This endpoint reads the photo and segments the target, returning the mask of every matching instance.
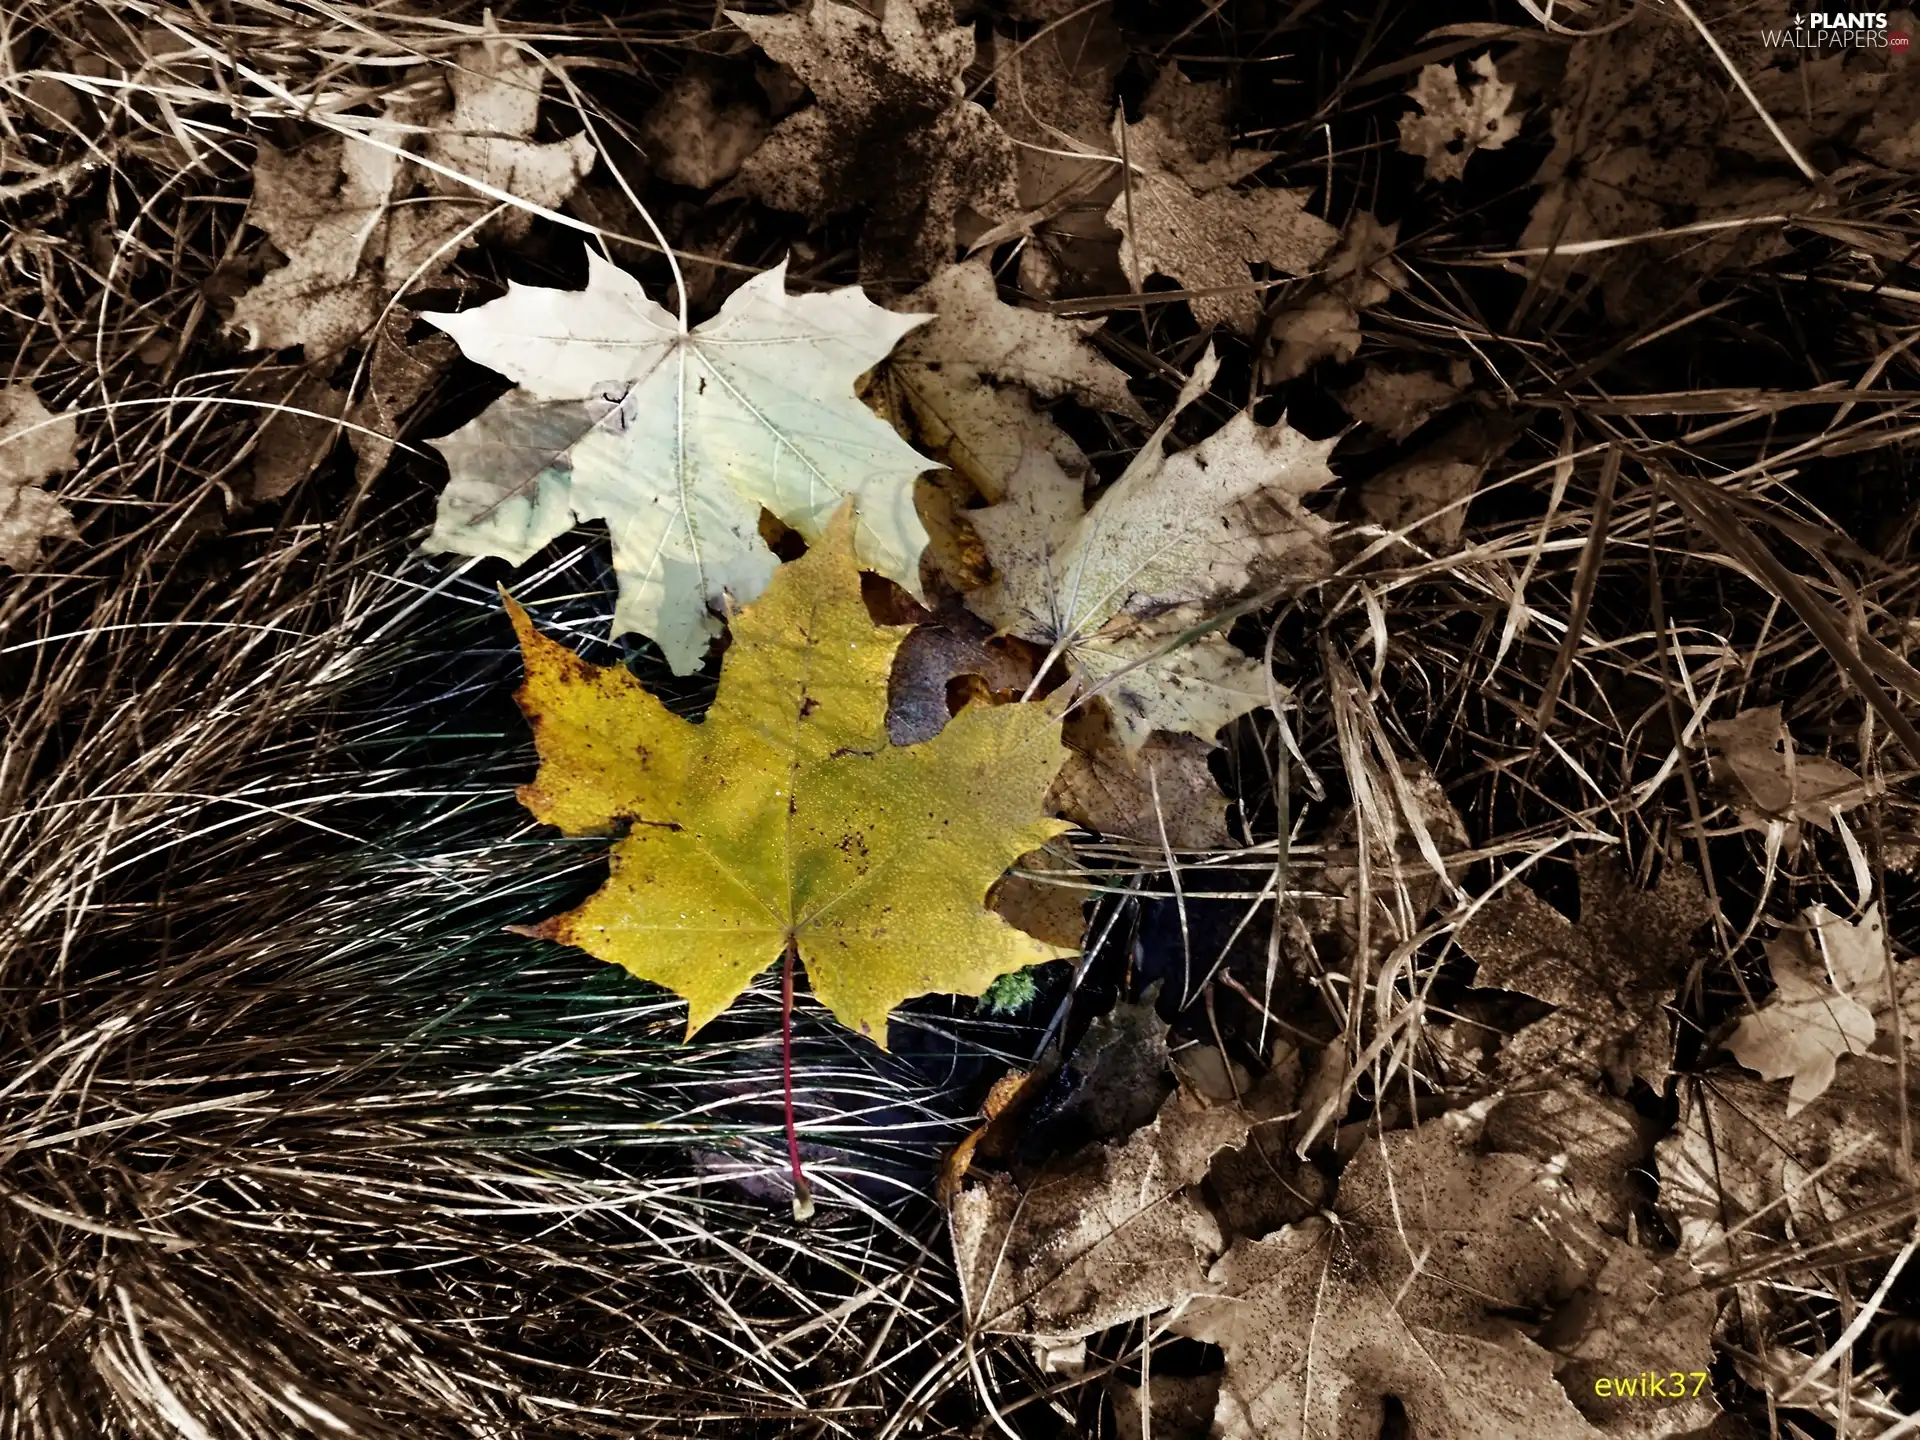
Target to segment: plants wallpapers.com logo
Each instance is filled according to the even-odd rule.
[[[1797,12],[1791,15],[1791,29],[1762,31],[1763,42],[1771,48],[1848,48],[1881,49],[1899,52],[1909,49],[1911,37],[1907,31],[1890,29],[1887,14],[1878,12]]]

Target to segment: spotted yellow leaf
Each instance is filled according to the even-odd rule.
[[[690,1035],[728,1007],[765,968],[793,946],[820,1001],[842,1021],[884,1045],[889,1011],[911,997],[936,991],[979,995],[999,975],[1074,953],[1019,931],[983,905],[987,892],[1015,860],[1070,827],[1045,815],[1045,797],[1066,757],[1057,712],[1038,703],[971,707],[922,744],[890,746],[886,726],[888,676],[906,628],[873,624],[862,599],[849,514],[844,508],[805,557],[779,568],[759,600],[731,618],[732,640],[713,707],[699,724],[674,715],[621,667],[595,667],[537,632],[523,611],[511,607],[528,668],[518,699],[533,725],[542,768],[521,796],[536,817],[577,835],[628,825],[613,851],[611,879],[581,906],[547,921],[533,933],[580,948],[687,998]]]

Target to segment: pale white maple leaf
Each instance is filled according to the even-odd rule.
[[[44,540],[76,538],[78,533],[69,511],[40,483],[77,463],[78,424],[72,413],[53,415],[29,386],[18,384],[0,388],[0,562],[22,572],[38,568]]]
[[[1399,122],[1400,152],[1424,157],[1427,180],[1463,179],[1467,163],[1476,151],[1498,149],[1519,134],[1523,116],[1508,114],[1516,86],[1501,80],[1491,53],[1475,57],[1470,67],[1476,79],[1461,80],[1452,63],[1425,65],[1409,95],[1421,108],[1421,113],[1403,115]]]
[[[1801,932],[1788,932],[1766,946],[1776,990],[1755,1012],[1744,1017],[1726,1046],[1740,1064],[1770,1080],[1792,1077],[1786,1113],[1790,1118],[1818,1098],[1832,1083],[1840,1056],[1866,1054],[1878,1033],[1872,1006],[1885,995],[1879,988],[1884,974],[1884,944],[1877,904],[1854,926],[1816,905],[1806,912],[1824,951],[1826,975],[1818,975],[1804,955]]]
[[[758,530],[762,507],[812,541],[848,497],[856,504],[856,547],[862,564],[918,594],[918,564],[928,537],[914,507],[914,480],[932,465],[854,397],[853,382],[929,315],[898,315],[871,303],[855,286],[823,294],[788,295],[783,264],[741,285],[713,318],[687,332],[624,271],[589,251],[589,279],[581,292],[511,284],[505,297],[460,314],[427,314],[470,357],[520,385],[474,421],[435,442],[451,472],[426,549],[523,561],[581,519],[606,520],[620,588],[612,632],[638,631],[656,640],[676,674],[695,671],[729,611],[758,597],[778,564]]]
[[[1084,508],[1081,487],[1044,449],[1029,448],[1010,480],[1006,501],[968,514],[997,575],[969,597],[969,606],[1000,629],[1056,648],[1081,687],[1106,698],[1126,748],[1136,752],[1154,729],[1191,733],[1211,743],[1223,723],[1269,700],[1265,671],[1216,634],[1192,640],[1185,635],[1235,600],[1262,588],[1313,582],[1329,570],[1328,523],[1306,509],[1301,499],[1334,479],[1326,462],[1335,441],[1310,441],[1284,422],[1260,426],[1245,411],[1197,446],[1168,456],[1163,447],[1174,418],[1210,384],[1218,364],[1210,350],[1182,390],[1174,410],[1092,509]]]

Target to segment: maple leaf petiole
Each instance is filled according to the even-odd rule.
[[[797,956],[797,941],[790,937],[785,947],[782,975],[782,1061],[785,1128],[794,1187],[793,1214],[796,1223],[805,1223],[813,1218],[814,1206],[810,1187],[804,1176],[797,1136],[793,1096],[792,1044],[792,1021],[794,1002],[794,969]]]

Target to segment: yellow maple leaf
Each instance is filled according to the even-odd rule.
[[[1015,860],[1071,826],[1045,815],[1044,798],[1065,758],[1058,713],[1038,703],[971,707],[922,744],[890,747],[885,724],[889,671],[907,627],[874,625],[862,600],[846,507],[805,557],[780,568],[759,600],[731,618],[732,640],[713,707],[698,725],[672,714],[621,666],[596,667],[536,631],[522,609],[508,601],[528,671],[517,697],[533,725],[542,768],[520,797],[537,818],[576,835],[631,824],[613,850],[611,879],[583,904],[529,932],[577,947],[681,994],[689,1003],[689,1036],[728,1007],[758,973],[793,947],[821,1001],[844,1023],[884,1045],[888,1012],[908,998],[936,991],[979,995],[998,975],[1074,953],[1025,934],[983,907],[987,890]]]

